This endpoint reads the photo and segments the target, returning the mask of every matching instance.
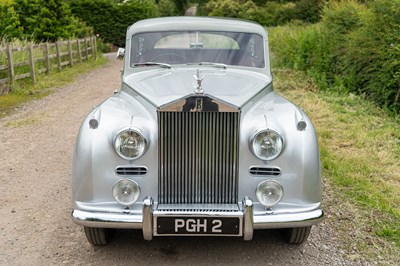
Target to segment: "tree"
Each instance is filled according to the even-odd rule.
[[[159,0],[158,5],[160,16],[175,16],[179,14],[174,1],[170,0]]]
[[[87,34],[91,31],[87,26],[72,16],[71,11],[67,3],[61,0],[14,0],[14,7],[16,12],[19,17],[20,24],[23,29],[23,37],[37,41],[55,41],[59,39],[68,38],[75,36],[79,37]]]
[[[19,16],[18,15],[15,11],[13,6],[9,6],[3,5],[1,6],[0,7],[0,39],[4,39],[9,41],[14,38],[20,37],[23,33],[23,29],[19,20]]]
[[[81,19],[94,28],[95,33],[100,35],[100,37],[104,42],[113,44],[121,47],[125,46],[125,36],[128,27],[135,22],[147,18],[156,17],[159,15],[157,6],[152,0],[134,0],[126,1],[121,4],[116,4],[109,0],[71,0],[71,7],[73,14]]]

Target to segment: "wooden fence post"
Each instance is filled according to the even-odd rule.
[[[73,58],[72,49],[71,40],[68,40],[68,49],[69,57],[70,65],[72,68],[73,64]]]
[[[95,36],[92,36],[91,39],[92,50],[93,58],[96,59],[96,52],[95,45],[96,39],[95,41]]]
[[[33,45],[30,45],[28,48],[29,58],[30,72],[33,83],[36,83],[35,68],[34,54],[33,49]]]
[[[58,67],[61,71],[62,68],[61,63],[61,57],[59,43],[57,42],[55,42],[56,50],[56,56],[58,60]]]
[[[85,43],[85,50],[86,60],[88,60],[88,44],[86,36],[84,39]]]
[[[50,72],[50,63],[49,48],[49,44],[47,41],[45,44],[45,57],[46,71],[47,76]]]
[[[10,44],[7,44],[7,49],[8,65],[10,77],[10,83],[13,84],[15,80],[15,75],[13,61],[13,53],[12,48]]]
[[[77,44],[78,54],[79,62],[82,63],[82,57],[81,50],[81,46],[80,42],[81,42],[79,38],[77,40]]]

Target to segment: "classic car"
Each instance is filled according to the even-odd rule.
[[[252,22],[232,19],[191,17],[152,18],[137,22],[128,28],[125,49],[120,49],[117,56],[124,59],[121,87],[109,98],[93,109],[83,122],[78,134],[73,158],[72,177],[73,222],[83,226],[88,241],[93,245],[106,245],[110,240],[114,229],[142,229],[144,240],[150,240],[159,236],[228,236],[251,240],[255,230],[279,229],[288,243],[300,244],[308,238],[312,226],[322,220],[319,149],[315,130],[309,118],[301,109],[273,91],[267,33],[264,27]]]

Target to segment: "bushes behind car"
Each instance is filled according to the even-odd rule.
[[[333,2],[325,6],[323,10],[321,23],[310,25],[297,25],[293,24],[288,27],[278,27],[270,30],[271,46],[275,54],[274,59],[277,64],[308,72],[317,82],[320,88],[361,94],[383,107],[396,112],[400,111],[400,2],[389,0],[375,0],[362,4],[355,1],[348,0],[340,2]]]
[[[264,1],[256,0],[252,1],[234,0],[211,0],[205,3],[200,3],[200,8],[199,8],[201,15],[239,18],[244,19],[252,20],[266,26],[275,26],[284,24],[294,20],[298,20],[311,23],[314,23],[320,20],[320,11],[324,2],[323,0],[307,0],[275,1]]]
[[[131,0],[120,4],[116,4],[108,0],[71,0],[70,4],[73,14],[81,19],[94,28],[95,33],[100,35],[100,38],[106,43],[110,43],[123,48],[125,45],[125,37],[128,26],[139,20],[155,17],[159,16],[159,10],[154,1],[148,0]]]

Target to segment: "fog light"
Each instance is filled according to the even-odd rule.
[[[122,204],[127,206],[132,204],[136,202],[138,200],[140,193],[140,189],[139,185],[135,182],[131,180],[127,179],[121,179],[114,185],[113,190],[113,195],[116,200],[117,201]]]
[[[267,161],[272,160],[278,157],[282,151],[284,145],[282,136],[275,130],[267,128],[265,128],[257,131],[250,141],[250,148],[254,155],[260,159]]]
[[[256,190],[256,194],[257,198],[261,204],[267,207],[271,207],[275,205],[282,199],[284,193],[283,191],[283,187],[277,182],[272,180],[268,180],[259,184]]]

